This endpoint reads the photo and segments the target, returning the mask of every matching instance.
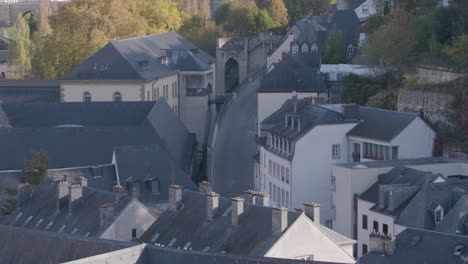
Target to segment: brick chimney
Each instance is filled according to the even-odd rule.
[[[239,216],[243,213],[244,207],[244,199],[239,197],[236,197],[231,199],[232,203],[232,224],[233,226],[237,226],[239,221]]]
[[[17,207],[20,208],[30,199],[31,195],[31,188],[29,183],[22,183],[17,186]]]
[[[381,233],[374,232],[370,234],[369,239],[369,244],[370,252],[373,252],[379,254],[387,255],[391,255],[394,253],[395,247],[395,237]]]
[[[219,194],[212,192],[211,192],[207,194],[207,216],[208,220],[213,220],[217,210],[219,206]]]
[[[169,188],[169,210],[172,211],[177,211],[178,208],[182,200],[182,187],[178,185],[170,185]]]
[[[88,179],[85,177],[81,176],[80,178],[79,176],[79,183],[82,185],[80,186],[87,187],[88,185]]]
[[[113,222],[114,218],[115,209],[114,208],[114,204],[110,203],[105,203],[107,204],[102,204],[99,209],[100,215],[100,229],[102,232],[106,228]]]
[[[276,207],[272,208],[272,230],[273,234],[277,235],[281,235],[283,231],[287,228],[288,223],[287,216],[287,208],[283,207]]]
[[[69,193],[68,189],[68,185],[66,181],[62,181],[60,180],[56,182],[56,208],[58,212],[61,208],[60,207],[60,199],[67,196]]]
[[[246,202],[248,203],[255,204],[256,198],[255,200],[256,192],[252,190],[245,190],[247,191],[243,191],[243,197],[245,201]]]
[[[208,193],[212,192],[212,188],[210,183],[206,181],[203,181],[199,183],[199,192],[202,193]]]
[[[115,193],[116,201],[115,199],[116,204],[118,202],[124,197],[128,195],[128,193],[123,186],[118,185],[114,185],[113,188],[113,192]]]
[[[68,187],[69,193],[69,214],[72,214],[72,211],[73,203],[82,197],[83,189],[81,185],[75,184],[76,185],[71,185]]]
[[[255,204],[256,204],[268,207],[269,205],[270,207],[270,198],[269,194],[261,192],[257,192],[255,195]]]
[[[316,203],[304,203],[304,211],[307,217],[311,219],[314,222],[318,224],[320,224],[320,204]]]

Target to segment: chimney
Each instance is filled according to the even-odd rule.
[[[317,224],[320,224],[320,204],[318,203],[304,203],[304,210],[307,217]]]
[[[81,176],[79,179],[81,186],[86,187],[88,186],[88,179],[85,177]]]
[[[358,105],[346,104],[342,104],[341,109],[342,107],[342,114],[344,119],[347,120],[358,120],[360,116],[359,111],[359,107]]]
[[[119,185],[114,185],[113,187],[113,191],[115,194],[116,198],[115,202],[117,203],[118,202],[124,197],[128,195],[128,194],[124,187]]]
[[[243,195],[245,202],[253,204],[255,204],[255,198],[256,192],[252,190],[247,190],[243,192]]]
[[[287,228],[287,208],[283,207],[275,207],[273,208],[272,209],[272,231],[274,235],[281,235],[283,231]]]
[[[381,208],[385,208],[386,204],[386,189],[384,185],[379,185],[378,200],[378,207]]]
[[[208,220],[213,220],[214,218],[214,216],[218,208],[219,204],[219,194],[212,192],[211,192],[207,194],[207,216]]]
[[[172,211],[177,211],[178,208],[182,200],[182,187],[178,185],[170,185],[169,188],[169,210]]]
[[[99,209],[100,215],[100,229],[102,232],[106,228],[113,222],[114,218],[114,205],[110,203],[105,203],[107,204],[102,204]]]
[[[261,192],[259,192],[255,194],[256,198],[255,199],[255,204],[256,204],[263,206],[267,206],[266,207],[270,206],[269,198],[269,194]]]
[[[296,99],[294,99],[293,102],[293,112],[296,113],[297,113],[297,105],[298,103]]]
[[[199,192],[202,193],[208,193],[212,192],[212,188],[210,183],[206,181],[203,181],[199,183]]]
[[[56,208],[58,212],[61,208],[60,207],[60,199],[68,195],[68,186],[66,181],[60,181],[60,180],[56,182]]]
[[[28,201],[31,196],[31,189],[30,184],[26,183],[22,183],[17,186],[17,207],[20,208],[24,205],[26,201]]]
[[[83,189],[81,185],[71,185],[67,188],[69,189],[69,214],[73,214],[72,213],[73,202],[81,198]]]
[[[387,255],[391,255],[394,253],[395,247],[395,237],[381,233],[378,233],[374,232],[370,234],[369,241],[370,252],[373,252],[379,254]]]
[[[129,194],[130,194],[132,198],[138,199],[140,194],[140,186],[139,182],[135,181],[136,182],[132,182],[129,190]]]
[[[237,226],[239,221],[239,216],[243,213],[244,207],[244,199],[243,199],[239,197],[236,197],[231,199],[232,201],[232,224],[233,226]]]
[[[337,10],[346,10],[350,9],[348,0],[337,0],[336,4],[337,8]]]

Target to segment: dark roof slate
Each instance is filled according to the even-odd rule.
[[[162,244],[168,245],[172,239],[176,239],[172,247],[183,247],[187,242],[191,242],[190,247],[194,250],[212,252],[225,252],[229,254],[240,254],[250,256],[263,256],[267,251],[280,236],[272,234],[271,218],[272,220],[272,208],[245,203],[243,212],[240,216],[238,226],[234,227],[231,223],[231,200],[219,197],[219,207],[212,221],[208,221],[206,216],[207,200],[207,194],[184,190],[183,193],[183,207],[175,212],[169,210],[163,213],[157,220],[141,237],[141,242]],[[299,213],[293,212],[288,212],[288,227],[299,217]],[[156,234],[160,234],[155,241],[152,241]]]
[[[43,102],[60,102],[60,85],[58,81],[54,80],[10,80],[0,79],[0,99],[2,103],[20,103]]]

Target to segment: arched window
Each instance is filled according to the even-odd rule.
[[[318,52],[318,47],[316,43],[313,43],[311,46],[311,52]]]
[[[309,48],[307,44],[305,43],[304,43],[301,48],[301,52],[304,53],[308,53],[309,52]]]
[[[113,100],[116,102],[120,102],[122,101],[122,97],[120,92],[115,92],[113,96]]]
[[[347,52],[349,56],[352,56],[354,53],[354,48],[352,44],[349,44],[347,48]]]
[[[91,102],[92,99],[91,96],[90,92],[84,92],[83,95],[83,102]]]
[[[293,44],[292,47],[292,53],[294,54],[298,53],[298,50],[299,48],[297,44]]]

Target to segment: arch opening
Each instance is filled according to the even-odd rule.
[[[239,65],[238,63],[235,59],[231,58],[226,62],[225,67],[225,86],[226,92],[232,92],[239,84]]]

